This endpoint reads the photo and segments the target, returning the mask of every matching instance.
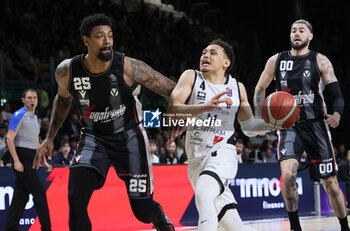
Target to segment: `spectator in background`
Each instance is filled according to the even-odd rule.
[[[2,120],[5,121],[5,120],[10,121],[12,117],[12,113],[10,112],[11,108],[11,106],[9,102],[6,102],[3,107],[3,111],[1,112],[2,116]]]
[[[265,152],[265,162],[268,163],[276,163],[278,162],[275,155],[272,151],[271,148],[267,148]]]
[[[9,121],[7,120],[3,120],[2,127],[4,127],[7,133],[9,126]]]
[[[238,163],[243,163],[243,157],[242,153],[243,155],[244,146],[243,141],[242,139],[238,139],[236,142],[236,148],[238,160]]]
[[[242,160],[244,164],[250,163],[249,164],[254,162],[254,158],[251,156],[252,150],[248,147],[244,147],[242,156]]]
[[[178,163],[181,164],[187,164],[187,159],[188,161],[187,155],[184,148],[185,146],[185,139],[180,137],[177,137],[177,141],[176,154],[178,161],[179,159]]]
[[[53,157],[55,167],[56,166],[61,166],[66,167],[70,166],[72,161],[73,155],[73,153],[69,144],[66,140],[62,140],[60,144],[60,147],[57,154]]]
[[[345,182],[346,186],[346,193],[347,205],[347,209],[350,209],[350,149],[349,151],[348,149],[346,158],[343,162],[339,167],[338,176],[338,180],[341,181]]]
[[[182,154],[185,152],[185,142],[184,138],[183,138],[179,136],[179,137],[176,138],[176,142],[177,146],[176,151],[177,158],[180,159]]]
[[[37,85],[37,89],[36,89],[38,96],[38,108],[37,108],[39,111],[41,115],[46,108],[49,106],[49,95],[47,91],[43,88],[43,85],[41,81],[39,81]]]
[[[156,143],[155,140],[151,139],[150,140],[150,150],[152,159],[152,163],[155,164],[159,164],[158,148]]]
[[[63,131],[68,134],[70,138],[75,138],[75,139],[79,138],[80,134],[81,125],[78,113],[77,112],[73,112],[70,117],[68,121],[67,119],[66,122],[65,121]]]
[[[0,129],[0,160],[2,159],[5,154],[8,150],[6,143],[6,130],[5,128],[1,126]]]
[[[345,160],[347,158],[346,149],[344,144],[340,144],[338,150],[338,158],[343,159],[341,160]]]
[[[69,140],[69,145],[73,153],[74,153],[77,147],[77,139],[73,139],[73,138]]]
[[[165,154],[161,155],[160,158],[160,163],[163,164],[177,164],[179,161],[175,153],[176,149],[176,143],[173,141],[169,141],[166,146],[166,150]]]

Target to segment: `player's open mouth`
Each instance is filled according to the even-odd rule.
[[[211,63],[207,61],[203,61],[202,64],[202,66],[209,66],[210,64]]]
[[[107,51],[111,51],[111,48],[109,47],[105,47],[101,48],[101,50],[102,52]]]

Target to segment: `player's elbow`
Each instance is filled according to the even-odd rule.
[[[245,135],[249,137],[253,137],[257,136],[256,132],[242,130]]]

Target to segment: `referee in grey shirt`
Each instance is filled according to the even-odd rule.
[[[23,93],[22,97],[23,107],[14,113],[10,121],[7,138],[7,145],[13,159],[13,165],[16,176],[15,188],[13,197],[6,221],[6,231],[18,230],[19,221],[23,213],[30,194],[33,194],[34,206],[38,215],[41,226],[41,230],[46,231],[51,231],[51,224],[45,190],[39,177],[36,170],[32,168],[33,161],[39,144],[38,136],[40,130],[37,117],[34,112],[38,102],[37,94],[34,89],[26,89]],[[47,171],[51,171],[51,166],[46,163],[45,167]]]

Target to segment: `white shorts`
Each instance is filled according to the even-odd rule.
[[[223,188],[223,192],[216,198],[215,203],[216,209],[219,214],[224,206],[232,203],[237,204],[229,185],[234,179],[236,175],[238,167],[238,159],[235,146],[230,144],[225,144],[221,146],[221,148],[212,154],[208,154],[202,157],[193,157],[188,160],[188,177],[194,190],[195,190],[199,176],[204,171],[213,173],[218,176],[218,178],[214,177],[216,179],[221,181]],[[207,189],[210,190],[210,188]]]

